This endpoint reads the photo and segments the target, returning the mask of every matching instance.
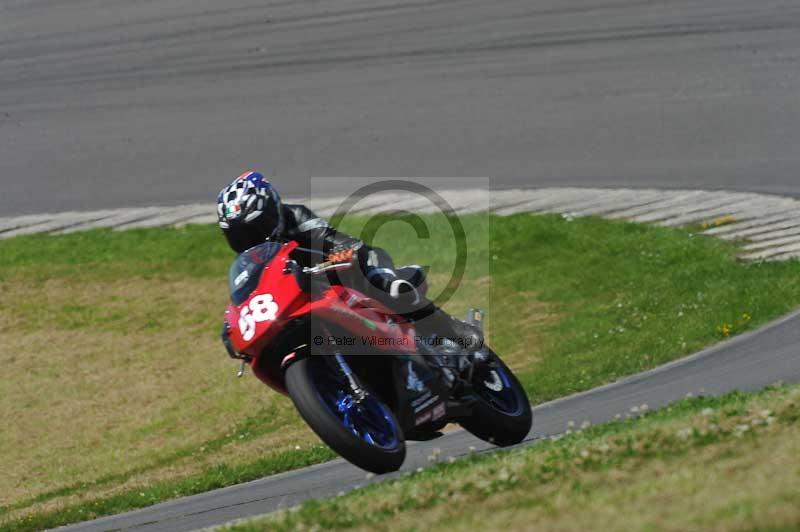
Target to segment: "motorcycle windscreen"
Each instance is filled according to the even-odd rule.
[[[281,244],[273,242],[266,242],[249,249],[239,255],[232,264],[229,271],[229,289],[231,297],[231,302],[235,305],[241,305],[257,287],[263,270],[282,248]]]

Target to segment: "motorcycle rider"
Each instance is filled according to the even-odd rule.
[[[362,241],[337,230],[304,205],[283,203],[275,187],[259,173],[248,170],[219,192],[217,205],[218,223],[231,248],[238,253],[269,240],[276,241],[295,240],[304,248],[319,250],[326,256],[352,257],[369,284],[385,295],[382,299],[391,306],[394,301],[396,311],[402,306],[404,316],[415,321],[419,333],[423,336],[437,335],[449,338],[473,352],[483,346],[483,338],[479,329],[452,317],[428,300],[418,296],[414,285],[423,282],[424,274],[420,269],[417,279],[412,282],[399,276],[390,255],[382,249],[370,246]],[[408,306],[413,296],[414,306]]]

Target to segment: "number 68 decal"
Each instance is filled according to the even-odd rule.
[[[251,299],[248,305],[243,305],[240,309],[240,315],[238,325],[244,341],[249,341],[255,336],[257,323],[265,321],[271,321],[275,320],[279,308],[271,294],[262,294]]]

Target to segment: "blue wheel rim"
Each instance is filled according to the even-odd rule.
[[[479,373],[473,381],[476,392],[495,409],[507,415],[519,415],[522,411],[522,403],[518,393],[507,371],[503,366],[492,364]]]
[[[324,404],[339,420],[344,428],[363,441],[370,445],[383,449],[393,449],[397,447],[399,442],[398,428],[390,411],[377,397],[369,394],[360,402],[356,402],[347,385],[330,374],[325,374],[316,379],[318,393]]]

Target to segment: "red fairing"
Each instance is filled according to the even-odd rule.
[[[317,300],[308,302],[290,316],[294,318],[309,314],[318,319],[335,324],[347,330],[361,343],[365,343],[378,351],[405,352],[416,352],[414,339],[415,331],[414,327],[376,300],[369,298],[359,291],[339,285],[334,285]]]
[[[236,351],[251,356],[251,367],[258,378],[281,393],[286,393],[280,364],[290,361],[296,354],[271,352],[268,347],[289,321],[309,315],[313,318],[334,324],[350,332],[358,342],[365,342],[377,351],[415,352],[414,327],[376,300],[369,298],[359,291],[339,285],[332,286],[312,300],[309,294],[302,289],[293,273],[285,270],[292,251],[299,246],[296,242],[290,242],[265,266],[256,288],[244,302],[237,306],[229,305],[225,312],[225,319],[229,326],[229,337]],[[311,337],[307,343],[311,345]]]
[[[307,302],[308,296],[301,288],[292,274],[284,271],[291,252],[299,245],[295,242],[289,242],[264,268],[257,287],[243,303],[237,306],[229,305],[226,311],[225,319],[230,326],[230,336],[233,346],[238,352],[257,357],[268,343],[278,334],[285,324],[288,314]]]

